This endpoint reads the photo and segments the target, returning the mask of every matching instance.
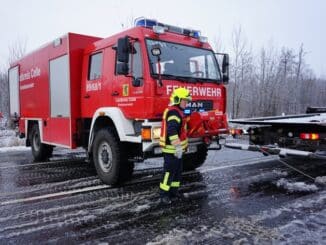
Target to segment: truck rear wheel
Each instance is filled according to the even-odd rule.
[[[52,156],[53,148],[53,146],[41,143],[41,139],[38,125],[36,124],[34,124],[31,131],[30,135],[30,139],[33,157],[34,157],[34,161],[39,162],[37,161],[42,161],[46,160],[50,157]]]
[[[197,152],[192,153],[184,155],[183,162],[183,171],[190,171],[195,169],[199,167],[205,162],[207,155],[208,150],[206,145],[198,145],[197,148]]]
[[[126,180],[130,179],[133,172],[134,163],[128,163],[128,159],[124,156],[128,154],[121,151],[122,147],[114,133],[110,130],[106,129],[101,129],[96,134],[93,146],[93,159],[96,170],[99,177],[105,184],[113,185]]]

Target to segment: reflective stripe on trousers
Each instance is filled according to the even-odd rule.
[[[163,181],[164,182],[160,183],[160,188],[165,191],[169,191],[170,190],[170,186],[168,185],[168,181],[170,174],[169,172],[165,172],[164,179],[163,177]]]
[[[177,158],[172,154],[167,153],[163,153],[164,158],[163,175],[162,180],[160,184],[161,195],[165,195],[167,194],[173,189],[175,190],[180,187],[181,176],[182,172],[182,159]]]

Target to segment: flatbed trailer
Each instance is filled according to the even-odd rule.
[[[249,142],[247,143],[242,143],[226,142],[225,147],[242,150],[257,151],[261,152],[265,155],[273,155],[277,154],[281,157],[293,156],[320,159],[326,159],[326,108],[320,107],[309,107],[305,114],[292,115],[269,117],[265,117],[241,119],[230,120],[229,122],[248,126]]]

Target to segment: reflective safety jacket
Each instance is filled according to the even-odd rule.
[[[175,140],[180,140],[181,146],[184,151],[188,147],[187,128],[187,121],[182,110],[181,110],[179,106],[170,106],[165,110],[163,114],[161,132],[160,141],[160,145],[162,148],[162,152],[174,154],[176,150],[175,146],[171,143]]]

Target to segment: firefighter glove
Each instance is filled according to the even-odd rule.
[[[179,144],[175,146],[176,150],[174,154],[176,158],[181,159],[183,154],[183,150],[180,144]]]

